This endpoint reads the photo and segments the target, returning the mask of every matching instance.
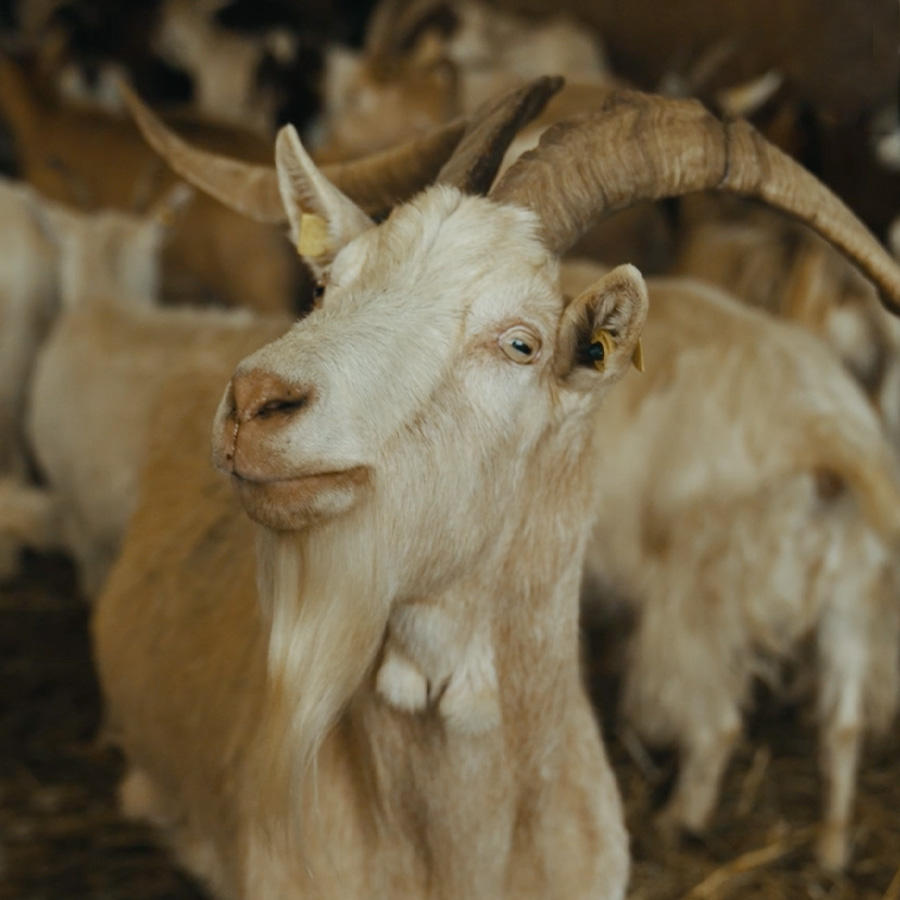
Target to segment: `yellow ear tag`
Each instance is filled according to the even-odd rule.
[[[313,258],[321,257],[329,251],[330,239],[326,220],[319,216],[312,214],[302,214],[300,224],[300,233],[297,243],[297,251],[301,256]]]
[[[644,361],[641,338],[639,339],[632,357],[632,362],[634,366],[638,371],[643,373],[645,369],[644,366]]]
[[[608,332],[603,329],[599,329],[592,334],[591,341],[591,356],[596,369],[602,372],[605,367],[606,361],[615,350],[616,344],[614,340]],[[644,360],[641,340],[639,339],[632,356],[632,363],[639,372],[644,372]]]

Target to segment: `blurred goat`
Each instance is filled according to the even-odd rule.
[[[611,84],[611,77],[598,41],[572,20],[560,17],[536,24],[470,0],[382,0],[372,15],[361,55],[336,46],[327,53],[323,92],[325,104],[317,157],[325,160],[349,158],[387,146],[461,113],[469,113],[496,94],[543,74],[562,75],[571,83]]]
[[[58,249],[62,308],[35,364],[28,410],[28,440],[47,487],[30,489],[24,496],[50,495],[56,507],[45,507],[52,518],[38,533],[58,528],[57,544],[75,557],[84,594],[95,597],[115,556],[134,503],[152,402],[157,385],[168,377],[174,360],[227,347],[227,336],[241,333],[249,321],[247,312],[158,308],[159,259],[166,234],[186,197],[186,186],[178,185],[148,214],[140,217],[112,211],[88,215],[49,204],[40,212]],[[287,327],[288,319],[278,321],[281,328]]]
[[[702,831],[714,810],[721,776],[736,741],[755,675],[777,684],[779,667],[798,658],[805,639],[814,645],[822,774],[826,786],[819,859],[830,870],[844,866],[859,749],[865,729],[886,729],[897,706],[900,671],[900,593],[896,556],[900,535],[900,480],[895,457],[871,405],[826,345],[800,327],[747,308],[714,287],[688,278],[649,282],[651,313],[643,335],[648,373],[628,380],[611,396],[597,420],[599,497],[597,522],[586,558],[587,581],[607,585],[633,602],[637,618],[622,695],[623,714],[653,743],[674,743],[680,751],[679,780],[662,820],[667,827]]]
[[[900,325],[883,310],[873,286],[833,248],[807,229],[755,204],[730,198],[687,197],[682,209],[683,227],[674,272],[706,280],[732,293],[742,301],[798,323],[825,340],[865,390],[880,413],[895,447],[900,451]]]
[[[536,120],[523,129],[509,148],[500,174],[525,151],[535,147],[543,131],[555,122],[594,110],[622,82],[610,72],[597,37],[565,16],[539,22],[513,17],[480,3],[433,0],[383,0],[370,21],[364,53],[360,56],[333,49],[327,58],[324,93],[326,110],[317,160],[348,158],[413,135],[425,128],[477,107],[486,97],[545,72],[567,75],[567,82]],[[612,264],[628,260],[647,272],[661,272],[670,261],[672,242],[670,225],[663,210],[647,203],[618,213],[612,220],[598,223],[580,242],[576,252]]]
[[[36,217],[36,209],[42,202],[31,188],[3,179],[0,183],[0,232],[4,252],[0,260],[0,510],[0,519],[5,519],[18,494],[18,487],[26,483],[29,475],[29,460],[22,423],[25,399],[36,354],[57,309],[57,286],[56,255]],[[36,525],[43,505],[31,500],[20,513],[10,514],[10,531],[0,526],[0,578],[10,577],[17,570],[18,548],[25,533],[35,535],[34,542],[41,543]]]

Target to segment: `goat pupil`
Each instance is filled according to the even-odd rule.
[[[605,350],[604,345],[600,342],[593,342],[589,348],[589,353],[590,359],[594,362],[602,362],[605,357]]]
[[[514,339],[512,342],[512,346],[516,351],[525,355],[530,355],[531,349],[529,345],[523,341],[519,339]]]

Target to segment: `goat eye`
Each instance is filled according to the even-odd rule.
[[[507,357],[513,361],[522,364],[531,363],[537,359],[540,346],[540,342],[537,336],[528,329],[518,326],[504,333],[499,339],[499,345]]]
[[[318,308],[321,304],[321,300],[324,295],[326,288],[324,282],[318,281],[313,285],[312,295],[314,303],[314,307]]]
[[[605,348],[602,342],[597,341],[590,344],[588,354],[592,362],[596,363],[605,361]]]

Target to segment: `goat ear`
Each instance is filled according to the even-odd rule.
[[[367,214],[328,180],[316,166],[305,150],[294,127],[288,124],[280,130],[276,142],[276,166],[280,193],[290,224],[292,239],[300,254],[313,268],[320,271],[326,269],[340,249],[374,224]]]
[[[600,382],[610,384],[619,378],[633,365],[643,372],[643,360],[640,338],[648,310],[647,290],[642,275],[633,265],[623,265],[614,269],[594,283],[571,302],[564,312],[559,329],[556,372],[566,385],[577,390],[594,390]]]

